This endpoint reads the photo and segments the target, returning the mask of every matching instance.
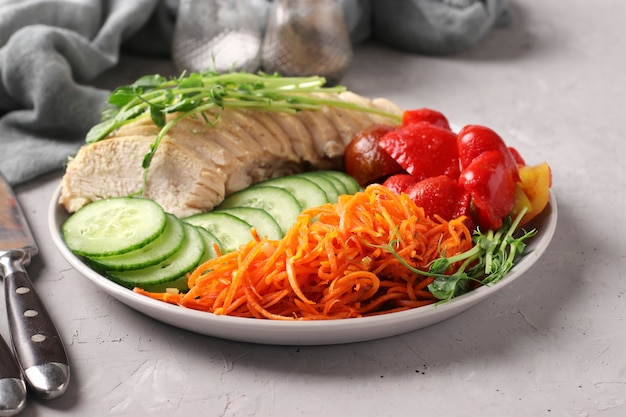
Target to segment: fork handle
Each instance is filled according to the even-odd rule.
[[[11,416],[18,414],[25,407],[27,393],[25,384],[19,367],[15,360],[13,353],[5,341],[0,335],[0,417]]]

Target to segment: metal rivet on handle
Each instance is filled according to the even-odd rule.
[[[16,293],[19,294],[26,294],[30,292],[30,289],[27,287],[19,287],[16,289]]]
[[[31,340],[34,342],[42,342],[46,340],[46,336],[41,334],[33,334],[35,335],[31,336]]]
[[[23,315],[26,317],[32,318],[30,317],[35,317],[39,314],[38,311],[30,309],[25,311],[24,311]]]

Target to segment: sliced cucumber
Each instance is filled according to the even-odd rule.
[[[297,176],[304,177],[310,181],[314,182],[317,185],[324,190],[329,203],[336,203],[340,194],[339,190],[337,188],[333,183],[334,182],[330,180],[324,175],[317,175],[314,173],[307,172],[300,174],[296,174]]]
[[[123,197],[116,197],[95,201],[85,206],[69,217],[62,227],[63,238],[68,248],[74,253],[85,256],[105,256],[122,254],[142,247],[158,237],[164,231],[167,221],[167,217],[161,206],[151,200],[141,198]]]
[[[295,222],[302,209],[302,207],[295,197],[285,189],[276,187],[258,185],[239,191],[228,196],[217,208],[218,210],[226,208],[237,207],[252,207],[262,209],[272,216],[280,227],[284,235]]]
[[[326,171],[319,171],[318,170],[319,174],[334,178],[339,181],[344,185],[347,194],[354,194],[360,191],[360,187],[357,181],[353,177],[342,171],[338,171],[328,170]]]
[[[86,258],[88,262],[114,281],[128,288],[139,287],[151,291],[162,291],[168,288],[177,288],[182,291],[187,291],[187,274],[200,263],[217,256],[215,244],[221,253],[236,251],[239,247],[252,239],[251,228],[255,228],[259,236],[274,239],[281,239],[293,224],[303,209],[337,201],[339,194],[354,194],[361,189],[354,179],[345,173],[337,171],[316,171],[264,181],[229,196],[213,211],[188,217],[184,222],[167,213],[154,201],[142,198],[117,197],[100,200],[90,204],[72,215],[62,227],[62,235],[69,249]]]
[[[159,293],[166,292],[171,289],[175,289],[182,293],[186,293],[189,289],[188,282],[188,277],[186,274],[176,279],[156,284],[143,284],[140,288],[146,291],[151,292]]]
[[[320,206],[329,202],[328,197],[323,189],[305,176],[299,176],[293,175],[267,180],[256,184],[252,187],[261,186],[269,186],[282,188],[290,192],[298,201],[303,209]]]
[[[217,238],[224,253],[236,251],[241,245],[246,243],[252,239],[251,228],[250,224],[232,215],[225,212],[215,211],[193,215],[183,219],[190,224],[207,229],[210,232]]]
[[[197,266],[205,251],[205,245],[199,231],[194,227],[188,224],[183,223],[185,234],[184,244],[171,256],[157,264],[145,268],[129,271],[107,271],[106,274],[112,280],[128,288],[139,287],[153,291],[157,288],[172,288],[177,284],[180,290],[186,290],[180,287],[182,281],[186,284],[185,275]]]
[[[347,194],[347,188],[343,182],[337,178],[321,171],[317,171],[313,172],[308,173],[313,176],[318,176],[326,179],[332,182],[332,183],[337,189],[339,193],[339,195]]]
[[[280,227],[271,215],[265,211],[259,208],[247,207],[233,207],[220,209],[217,212],[224,212],[232,215],[245,221],[256,229],[258,235],[262,238],[266,237],[269,239],[276,240],[282,238],[283,235]]]
[[[210,232],[206,229],[202,227],[197,227],[197,229],[200,233],[203,240],[205,244],[205,252],[202,258],[199,263],[203,263],[210,259],[217,257],[217,253],[215,249],[215,244],[219,249],[220,253],[224,253],[223,252],[220,241]]]
[[[88,260],[98,269],[119,271],[139,269],[154,265],[162,261],[172,255],[182,246],[185,235],[184,225],[181,220],[171,214],[167,214],[167,221],[166,226],[162,233],[155,239],[144,246],[138,249],[118,255],[114,255],[101,257],[89,257]]]

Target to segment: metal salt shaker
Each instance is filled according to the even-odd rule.
[[[260,22],[265,20],[266,7],[263,0],[180,0],[172,47],[172,59],[178,71],[198,71],[209,69],[221,73],[233,70],[255,72],[260,64],[260,50],[262,35],[262,29]]]
[[[298,76],[317,75],[324,76],[330,85],[338,83],[349,66],[352,58],[352,47],[340,2],[334,0],[274,0],[270,10],[264,38],[261,49],[261,66],[264,71],[270,73],[276,72],[286,76]]]

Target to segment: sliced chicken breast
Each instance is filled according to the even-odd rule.
[[[188,117],[173,126],[161,141],[146,172],[142,167],[142,161],[150,149],[159,131],[148,116],[125,125],[101,141],[83,146],[69,162],[63,179],[59,201],[70,213],[93,201],[107,197],[137,194],[158,201],[166,211],[181,217],[213,209],[229,194],[262,180],[310,169],[340,169],[345,147],[356,133],[374,123],[393,123],[392,119],[371,113],[334,107],[326,107],[318,111],[310,110],[290,113],[244,109],[217,109],[208,113],[209,124],[201,117]],[[342,93],[331,97],[401,115],[401,109],[386,100],[370,100],[351,93]]]

